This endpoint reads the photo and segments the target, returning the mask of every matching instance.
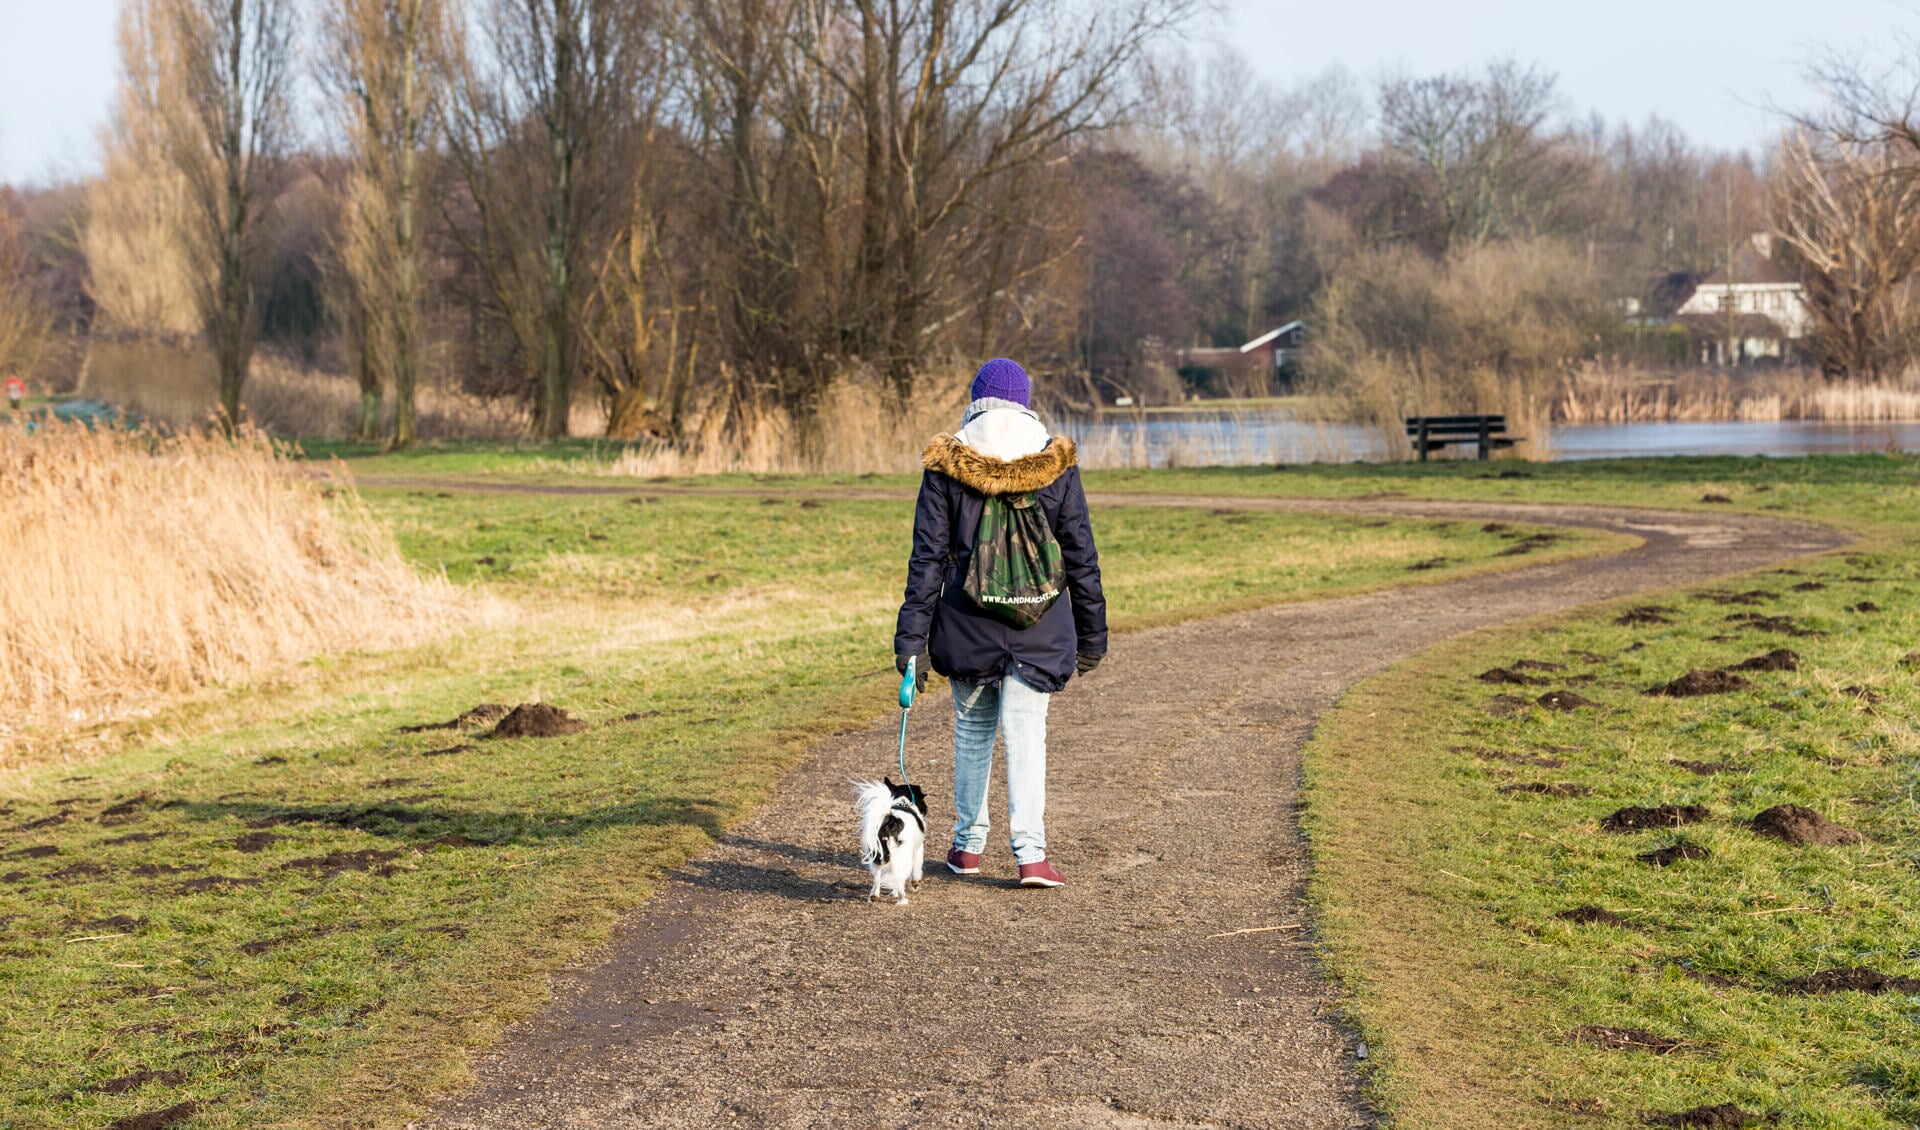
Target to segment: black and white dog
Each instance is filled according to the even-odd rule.
[[[881,782],[854,782],[860,825],[861,859],[873,876],[873,886],[867,901],[880,896],[884,889],[892,891],[898,905],[908,905],[907,886],[922,881],[927,811],[924,791],[916,785],[894,785],[888,777]]]

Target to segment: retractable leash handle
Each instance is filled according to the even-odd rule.
[[[917,679],[917,656],[909,659],[905,669],[899,691],[899,705],[904,710],[911,709],[916,693]]]
[[[898,749],[898,761],[903,785],[910,784],[906,766],[905,749],[909,714],[916,694],[917,666],[917,656],[908,660],[899,689],[898,699],[901,710]]]

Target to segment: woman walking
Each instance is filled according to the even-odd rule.
[[[896,624],[895,651],[899,671],[915,658],[922,688],[928,667],[951,679],[955,711],[955,828],[947,866],[957,874],[978,874],[989,831],[987,807],[995,735],[1004,737],[1011,846],[1023,886],[1059,887],[1065,878],[1049,857],[1045,831],[1046,719],[1049,696],[1099,664],[1107,649],[1107,634],[1098,560],[1072,440],[1050,434],[1032,409],[1028,375],[1012,360],[994,359],[978,369],[958,433],[936,437],[924,452],[905,598]],[[1019,595],[1008,595],[980,578],[1011,557],[1035,568],[998,572],[1023,578]]]

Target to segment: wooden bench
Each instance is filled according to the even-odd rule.
[[[1487,461],[1493,448],[1511,447],[1522,438],[1507,434],[1505,415],[1456,415],[1456,416],[1405,417],[1406,434],[1418,455],[1420,461],[1427,461],[1430,450],[1456,444],[1477,444],[1479,461]]]

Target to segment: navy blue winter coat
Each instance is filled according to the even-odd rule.
[[[928,654],[933,671],[962,682],[998,684],[1010,670],[1038,691],[1053,692],[1062,689],[1074,672],[1076,654],[1104,656],[1107,649],[1107,626],[1098,559],[1072,441],[1056,435],[1040,452],[1007,461],[980,454],[951,435],[938,436],[922,456],[925,470],[918,498],[904,602],[898,616],[895,643],[896,655]],[[986,495],[1031,492],[1035,493],[1063,554],[1068,588],[1033,627],[1018,629],[976,607],[962,586]]]

